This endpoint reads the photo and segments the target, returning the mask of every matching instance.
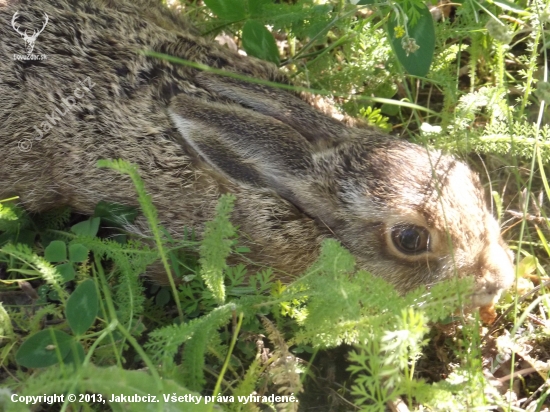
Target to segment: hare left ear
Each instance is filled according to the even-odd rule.
[[[190,147],[221,175],[239,184],[246,184],[273,190],[277,195],[291,203],[305,214],[329,227],[341,227],[344,218],[338,202],[329,187],[332,178],[326,168],[326,162],[332,161],[337,148],[327,148],[320,150],[309,142],[293,128],[272,117],[264,115],[236,104],[210,102],[181,94],[172,99],[168,108],[169,115],[179,132],[180,140],[186,147]]]
[[[238,80],[230,77],[220,76],[204,72],[199,74],[194,78],[201,86],[210,91],[267,116],[272,117],[292,127],[312,144],[320,148],[325,147],[330,147],[352,136],[352,130],[340,122],[322,113],[292,94],[284,90],[255,83]]]

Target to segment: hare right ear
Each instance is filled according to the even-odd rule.
[[[209,165],[226,177],[237,182],[273,189],[278,195],[292,203],[310,216],[316,216],[316,207],[310,194],[311,190],[307,182],[312,171],[313,156],[311,144],[294,129],[277,120],[237,105],[208,102],[181,94],[173,98],[169,106],[169,115],[180,133],[182,142],[194,149]]]
[[[244,107],[248,107],[260,113],[274,118],[292,127],[317,148],[331,147],[345,140],[353,135],[352,131],[340,122],[317,111],[310,105],[288,92],[284,90],[255,83],[239,80],[229,77],[216,75],[206,72],[201,72],[194,78],[201,86],[210,91],[233,101]]]

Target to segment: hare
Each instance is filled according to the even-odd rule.
[[[204,223],[213,217],[217,200],[222,193],[235,193],[236,199],[232,220],[239,228],[242,241],[250,247],[252,261],[274,268],[282,279],[298,275],[316,259],[322,240],[334,237],[353,253],[360,267],[391,282],[401,293],[457,276],[474,276],[473,305],[489,305],[514,279],[512,257],[487,206],[479,179],[465,164],[450,156],[372,130],[349,127],[319,111],[297,96],[280,89],[206,72],[143,55],[141,50],[153,50],[253,78],[284,83],[286,78],[272,64],[244,56],[200,37],[182,19],[152,1],[76,0],[5,0],[0,3],[0,125],[0,200],[18,194],[22,205],[33,213],[66,204],[79,213],[90,214],[100,200],[138,206],[132,182],[113,171],[96,168],[97,159],[121,158],[137,164],[163,224],[174,237],[181,236],[188,227],[200,234]],[[33,55],[22,55],[29,36],[42,28],[46,16],[50,19],[35,40]],[[132,228],[135,232],[148,233],[143,217]]]

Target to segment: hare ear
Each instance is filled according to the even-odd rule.
[[[233,78],[214,75],[210,73],[199,73],[195,79],[201,86],[214,93],[229,99],[243,106],[248,107],[258,112],[276,119],[292,127],[311,143],[319,147],[333,146],[351,136],[351,130],[337,120],[323,114],[313,108],[308,104],[292,94],[281,89],[239,80]]]
[[[196,151],[208,164],[223,175],[234,181],[273,189],[282,197],[291,202],[304,211],[309,209],[300,198],[301,187],[304,183],[300,177],[311,173],[312,163],[311,146],[300,134],[290,127],[274,119],[236,105],[208,102],[181,94],[173,98],[168,109],[170,117],[180,133],[181,140]]]

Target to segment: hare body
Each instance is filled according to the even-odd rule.
[[[212,74],[143,55],[141,50],[152,50],[259,79],[285,83],[284,77],[271,64],[243,56],[199,37],[177,17],[151,2],[52,0],[9,0],[1,2],[0,85],[0,200],[17,194],[27,210],[40,211],[66,204],[79,213],[90,214],[100,200],[138,206],[132,182],[115,172],[95,167],[97,160],[122,158],[137,165],[158,210],[162,224],[176,237],[181,236],[185,227],[201,232],[205,222],[212,218],[220,193],[234,193],[237,199],[232,219],[239,227],[242,239],[251,249],[250,259],[278,270],[280,276],[296,276],[316,259],[322,239],[334,236],[355,255],[360,266],[388,280],[404,292],[421,285],[430,285],[453,276],[475,276],[474,305],[488,304],[513,281],[513,267],[509,251],[501,237],[497,223],[486,208],[483,190],[476,175],[454,158],[373,131],[351,128],[321,113],[293,95],[280,90]],[[17,11],[20,28],[40,27],[45,12],[50,21],[36,39],[34,53],[46,55],[46,60],[19,60],[14,56],[24,52],[24,42],[10,24]],[[140,218],[132,229],[146,234],[148,225]]]

